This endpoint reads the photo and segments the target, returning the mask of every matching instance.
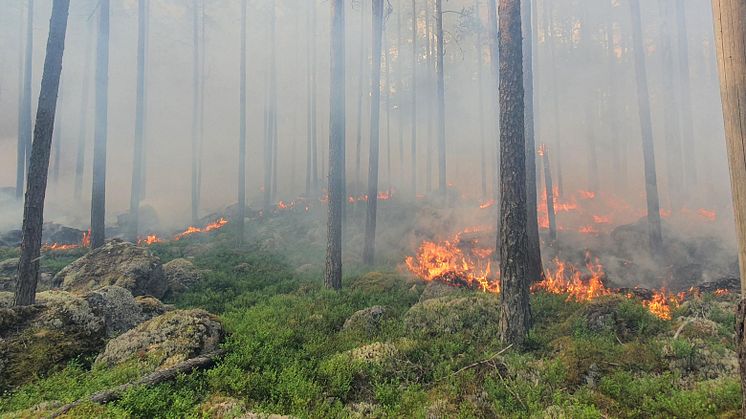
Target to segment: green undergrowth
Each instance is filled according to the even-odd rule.
[[[557,418],[739,417],[741,398],[737,375],[733,369],[733,316],[723,301],[707,295],[678,309],[672,322],[657,319],[636,301],[611,296],[591,303],[568,302],[564,296],[537,294],[531,297],[535,324],[524,347],[507,349],[498,341],[497,297],[474,292],[464,292],[418,304],[424,285],[392,272],[346,275],[342,292],[326,291],[317,272],[297,270],[299,260],[281,256],[256,242],[241,250],[218,241],[192,257],[195,264],[206,271],[203,283],[171,302],[180,307],[202,307],[220,316],[230,334],[224,346],[227,353],[212,370],[182,376],[170,383],[128,390],[121,400],[102,406],[86,403],[72,410],[69,417],[235,417],[249,411],[322,418],[349,417],[480,417]],[[82,359],[45,378],[39,379],[0,397],[0,413],[8,417],[40,417],[63,404],[134,379],[141,373],[138,365],[128,364],[111,369],[90,367],[90,360]],[[341,330],[345,320],[357,311],[378,304],[387,310],[374,330]],[[153,250],[166,260],[184,256],[190,243],[157,246]],[[692,318],[673,339],[683,320]]]

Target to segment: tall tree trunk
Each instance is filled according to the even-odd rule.
[[[432,101],[433,71],[432,51],[433,49],[431,26],[431,7],[430,0],[425,0],[426,6],[426,26],[427,48],[427,137],[427,149],[426,172],[426,189],[427,193],[432,193],[433,165],[433,152],[434,144],[432,132],[433,126],[433,106]]]
[[[530,262],[528,249],[526,157],[523,61],[521,21],[521,0],[499,0],[499,35],[500,73],[499,93],[500,101],[500,133],[501,155],[500,173],[501,185],[501,213],[502,219],[499,238],[501,281],[500,306],[501,310],[499,327],[501,334],[500,338],[504,343],[521,344],[527,335],[531,322],[531,315],[529,299],[529,284],[531,279],[528,268]]]
[[[307,16],[307,24],[308,32],[306,42],[306,91],[307,109],[306,168],[305,191],[306,196],[310,196],[311,192],[311,187],[315,186],[313,178],[315,174],[314,160],[315,156],[313,146],[314,124],[312,116],[312,109],[315,104],[313,100],[313,92],[312,67],[315,66],[315,57],[312,65],[312,46],[315,42],[312,29],[313,29],[310,10]],[[309,1],[309,9],[315,9],[316,6],[314,1]]]
[[[521,0],[521,13],[523,37],[522,56],[524,68],[523,76],[524,82],[524,89],[525,149],[526,189],[527,199],[526,204],[527,214],[528,258],[527,274],[530,281],[541,281],[543,273],[538,225],[537,202],[537,178],[534,109],[533,45],[532,0]]]
[[[197,224],[199,216],[199,176],[198,172],[199,168],[199,97],[200,90],[199,85],[201,76],[199,70],[200,59],[199,30],[199,0],[193,0],[193,64],[192,73],[193,79],[192,118],[191,135],[192,133],[191,154],[191,221],[193,225]]]
[[[110,27],[109,23],[110,17],[110,0],[102,0],[99,4],[99,16],[96,53],[96,68],[95,81],[96,85],[95,98],[95,120],[93,160],[93,173],[91,211],[91,247],[95,249],[103,245],[105,240],[106,179],[107,159],[108,102],[109,43]]]
[[[386,27],[384,24],[382,39],[383,57],[385,60],[384,75],[384,96],[386,124],[385,130],[387,153],[387,190],[390,194],[392,191],[392,181],[393,177],[392,168],[391,137],[391,95],[390,74],[391,70],[390,59],[390,52],[388,46]]]
[[[663,87],[665,139],[666,149],[665,155],[668,192],[671,209],[678,209],[683,203],[681,199],[681,192],[683,188],[683,164],[682,160],[680,120],[678,114],[679,92],[676,88],[675,83],[676,66],[674,66],[672,38],[672,3],[667,0],[659,0],[659,6],[662,23],[660,28],[661,46],[661,54],[663,74],[670,75],[663,77]]]
[[[371,79],[371,116],[369,162],[367,205],[363,259],[364,264],[370,265],[374,264],[377,208],[379,160],[380,107],[381,52],[383,17],[383,0],[372,0],[372,56]]]
[[[397,5],[397,22],[396,33],[397,37],[396,48],[397,53],[396,58],[396,97],[398,108],[396,113],[397,117],[397,123],[399,142],[399,172],[402,183],[405,177],[404,152],[404,120],[403,109],[404,101],[403,96],[404,83],[403,79],[402,58],[402,16],[404,8],[403,4],[405,0],[398,0]]]
[[[551,3],[547,3],[547,7],[548,25],[547,29],[550,34],[549,41],[549,52],[551,65],[556,70],[551,72],[551,81],[553,90],[552,99],[552,103],[555,125],[555,147],[554,154],[557,165],[557,183],[558,195],[561,197],[564,191],[563,172],[563,162],[561,145],[562,141],[561,119],[559,107],[559,84],[557,80],[557,71],[556,69],[559,64],[556,54],[556,36]]]
[[[85,156],[88,122],[88,110],[89,96],[90,76],[92,60],[94,32],[94,26],[91,22],[87,31],[84,68],[81,91],[81,97],[76,155],[75,175],[74,184],[74,199],[79,200],[82,196],[82,191],[83,179],[85,168]]]
[[[698,173],[695,156],[697,152],[696,142],[694,137],[693,112],[691,92],[689,62],[689,50],[687,25],[685,11],[686,3],[682,1],[676,1],[676,10],[678,50],[679,87],[681,94],[681,110],[680,115],[682,127],[682,136],[684,168],[685,181],[687,185],[695,185],[698,180]]]
[[[731,181],[737,235],[739,240],[739,256],[741,287],[741,297],[736,318],[736,335],[740,368],[740,373],[743,396],[743,411],[746,412],[746,162],[746,89],[746,7],[746,3],[742,0],[712,0],[715,29],[715,40],[720,78],[721,94],[730,167]]]
[[[640,6],[639,0],[630,0],[632,20],[632,31],[638,102],[639,119],[641,124],[642,146],[644,161],[645,182],[646,186],[647,213],[650,246],[653,253],[657,254],[660,250],[662,243],[660,211],[653,137],[649,94],[645,61],[645,54],[643,42]]]
[[[480,150],[480,166],[481,194],[482,200],[486,199],[488,191],[487,180],[487,155],[484,108],[483,75],[483,64],[482,26],[479,0],[474,0],[475,20],[477,25],[475,47],[477,59],[477,79],[478,101],[478,116],[479,128]]]
[[[418,18],[416,0],[412,0],[411,4],[412,12],[412,69],[411,114],[411,166],[412,176],[411,181],[412,197],[416,199],[417,191],[417,54],[418,50],[417,35],[417,29]]]
[[[270,143],[272,160],[271,165],[272,171],[271,176],[272,180],[271,187],[271,199],[274,203],[277,198],[278,176],[278,163],[279,159],[278,152],[279,145],[278,126],[278,120],[277,73],[277,60],[276,5],[274,0],[271,3],[271,15],[270,19],[271,33],[271,41],[270,46],[271,50],[270,69],[270,114],[271,130]]]
[[[55,122],[52,144],[53,143],[52,179],[55,184],[59,182],[60,166],[62,145],[61,142],[62,135],[61,122],[58,118]],[[61,77],[59,87],[57,108],[63,108],[62,104],[63,102],[63,82]]]
[[[359,55],[358,64],[359,74],[357,102],[357,127],[356,138],[355,161],[355,187],[359,188],[361,184],[361,167],[362,139],[363,115],[362,111],[363,107],[363,96],[365,89],[365,71],[364,66],[366,53],[365,40],[365,7],[361,2],[360,21],[360,34]]]
[[[497,93],[499,86],[499,61],[498,34],[497,5],[496,0],[488,0],[488,16],[490,56],[490,63],[492,91]],[[491,155],[495,169],[493,172],[493,197],[496,202],[500,203],[500,180],[499,176],[500,166],[500,144],[499,140],[500,134],[500,103],[498,94],[491,94],[492,108],[494,115],[494,131],[496,140],[492,147],[494,151]],[[498,232],[501,219],[499,214],[496,221]],[[501,206],[497,205],[498,209]]]
[[[237,236],[239,247],[243,242],[244,238],[246,207],[246,137],[247,97],[246,86],[247,82],[246,78],[247,42],[247,0],[242,0],[241,4],[240,55],[239,78],[240,76],[239,89],[240,114],[239,129],[238,198],[238,215]]]
[[[445,88],[444,65],[444,42],[443,19],[442,0],[435,0],[436,38],[436,66],[437,82],[436,97],[437,108],[438,150],[438,161],[439,173],[438,182],[440,195],[445,198],[447,194],[446,159],[446,137],[445,114]]]
[[[39,274],[39,266],[43,221],[43,214],[55,115],[65,41],[70,0],[54,0],[51,19],[36,119],[33,145],[30,155],[30,161],[24,207],[23,234],[18,271],[18,282],[14,298],[14,306],[20,306],[35,304],[35,297]]]
[[[137,64],[136,108],[135,111],[135,135],[133,151],[133,165],[129,217],[129,238],[133,243],[137,242],[139,222],[139,211],[142,181],[141,181],[143,161],[144,119],[145,62],[145,32],[148,9],[148,0],[139,0],[138,5],[138,41]]]
[[[311,45],[311,130],[312,152],[312,185],[315,193],[320,193],[320,184],[318,164],[319,147],[318,146],[317,109],[317,88],[317,44],[316,40],[317,32],[317,11],[316,0],[312,0],[310,19],[311,19],[311,34],[312,38]]]
[[[33,42],[34,0],[28,0],[28,4],[26,28],[26,37],[22,91],[21,96],[21,105],[19,111],[19,127],[17,165],[16,192],[16,198],[20,200],[22,196],[24,179],[27,170],[30,162],[30,157],[32,141],[32,78],[33,74],[32,70],[33,60]]]
[[[328,206],[327,247],[325,275],[325,284],[327,288],[341,289],[342,282],[342,223],[345,183],[345,125],[346,121],[345,110],[345,4],[344,0],[331,0],[332,13],[331,20],[330,100],[329,159],[329,176],[328,181],[329,199]]]

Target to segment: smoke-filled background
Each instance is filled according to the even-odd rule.
[[[646,210],[630,9],[626,1],[554,0],[534,2],[534,62],[537,144],[547,144],[555,181],[565,202],[580,190],[608,197],[598,205],[598,215],[613,225],[636,221]],[[239,120],[240,0],[153,0],[149,2],[146,74],[145,204],[157,210],[162,228],[174,228],[190,224],[192,136],[197,130],[201,193],[198,214],[204,216],[236,203],[238,166]],[[714,48],[711,10],[708,2],[681,2],[682,15],[673,2],[645,1],[642,5],[642,21],[662,212],[679,234],[707,232],[730,244],[734,241],[729,182]],[[292,201],[305,192],[309,127],[315,125],[318,147],[315,179],[323,186],[328,165],[330,4],[320,0],[253,0],[248,2],[248,125],[247,196],[252,207],[262,207],[264,171],[265,111],[272,71],[271,56],[276,56],[278,150],[277,190],[272,203]],[[385,29],[382,89],[380,190],[392,188],[405,199],[437,190],[434,57],[428,57],[428,44],[434,51],[433,12],[417,1],[416,80],[412,80],[413,14],[410,1],[389,0]],[[492,198],[496,168],[496,87],[490,60],[490,36],[486,2],[451,0],[444,2],[447,180],[455,195],[484,204]],[[45,219],[87,229],[89,221],[97,1],[82,0],[71,3]],[[113,0],[111,14],[107,200],[107,220],[112,222],[129,208],[133,157],[137,40],[137,0]],[[347,182],[349,195],[365,193],[370,113],[371,13],[367,2],[349,1],[346,14],[347,68]],[[27,1],[2,0],[0,18],[0,185],[11,196],[15,185],[19,95],[27,13]],[[32,102],[36,106],[52,2],[34,2]],[[0,209],[0,230],[21,227],[21,204],[5,198]],[[416,87],[417,191],[411,191],[412,88]],[[80,198],[74,197],[78,142],[84,141],[85,161]],[[569,230],[593,224],[589,214],[586,220],[567,220]],[[362,133],[360,169],[356,165],[358,128]],[[315,124],[309,124],[309,99],[314,97]],[[276,16],[276,40],[270,36],[272,7]],[[490,223],[494,207],[478,219]],[[196,96],[199,110],[196,125],[192,113]],[[622,205],[625,215],[614,218]]]

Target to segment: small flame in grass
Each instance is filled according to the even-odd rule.
[[[42,246],[42,251],[60,251],[71,250],[81,248],[90,247],[90,230],[86,231],[88,232],[83,232],[82,235],[81,240],[79,244],[63,244],[55,243],[49,244]]]
[[[139,246],[146,245],[150,245],[163,242],[163,240],[156,235],[149,235],[147,236],[139,239],[137,243]]]
[[[654,291],[652,300],[647,301],[643,301],[643,306],[647,308],[654,315],[664,320],[672,320],[672,310],[680,305],[684,298],[685,293],[675,294],[671,294],[667,292],[665,288],[657,291]]]
[[[177,234],[174,238],[175,242],[183,238],[197,233],[201,233],[213,231],[221,228],[225,226],[228,222],[225,218],[221,218],[214,222],[209,224],[203,228],[191,226],[181,233]]]
[[[726,296],[730,294],[730,291],[726,289],[717,289],[714,293],[715,296],[720,297]]]
[[[489,200],[484,202],[480,204],[479,208],[482,209],[486,209],[491,207],[495,205],[496,203],[497,202],[493,199],[491,199]]]

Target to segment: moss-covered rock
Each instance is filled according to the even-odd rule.
[[[381,306],[373,306],[356,312],[346,320],[342,328],[343,331],[366,334],[371,334],[378,330],[380,323],[386,312],[385,308]]]
[[[5,291],[0,291],[0,308],[8,308],[12,306],[14,299],[14,293]]]
[[[37,297],[38,305],[0,309],[0,389],[7,389],[29,381],[36,376],[50,372],[57,366],[78,356],[96,353],[104,346],[105,330],[104,320],[96,315],[86,300],[68,293],[59,291],[41,292]]]
[[[370,272],[352,281],[350,287],[354,290],[366,293],[379,293],[389,291],[399,286],[401,286],[404,280],[398,275],[393,273]]]
[[[151,254],[147,248],[139,247],[130,243],[114,240],[89,253],[67,266],[54,277],[53,281],[54,285],[64,290],[81,293],[111,285],[119,286],[128,290],[135,296],[146,295],[162,298],[167,288],[162,266],[159,258]]]
[[[389,343],[376,342],[371,344],[353,349],[344,353],[344,355],[349,357],[352,361],[373,365],[382,365],[390,362],[397,356],[399,352],[395,344]]]
[[[149,296],[138,296],[134,298],[136,303],[140,308],[145,320],[148,320],[166,313],[167,312],[173,310],[172,306],[164,304],[159,300],[153,297]]]
[[[190,261],[183,258],[179,258],[171,261],[163,265],[163,272],[166,280],[167,286],[166,296],[174,296],[184,292],[191,288],[203,279],[203,273]]]
[[[123,288],[116,286],[109,286],[92,291],[84,296],[85,299],[95,314],[103,319],[105,324],[106,335],[110,338],[118,335],[132,328],[146,319],[142,309],[130,292]]]
[[[464,291],[461,289],[456,287],[450,286],[439,281],[428,281],[420,297],[420,301],[450,296],[463,295]]]
[[[499,320],[499,301],[496,296],[485,294],[476,294],[471,296],[457,298],[445,297],[425,300],[416,304],[409,309],[404,318],[405,326],[410,333],[415,334],[423,333],[430,336],[442,336],[455,333],[466,332],[475,337],[497,336],[496,331]]]
[[[216,317],[203,310],[176,310],[161,315],[141,324],[135,328],[114,339],[107,344],[104,352],[97,357],[96,364],[111,366],[116,365],[134,358],[139,358],[155,365],[159,368],[167,368],[199,355],[211,352],[217,349],[224,337],[224,331],[222,325]]]

